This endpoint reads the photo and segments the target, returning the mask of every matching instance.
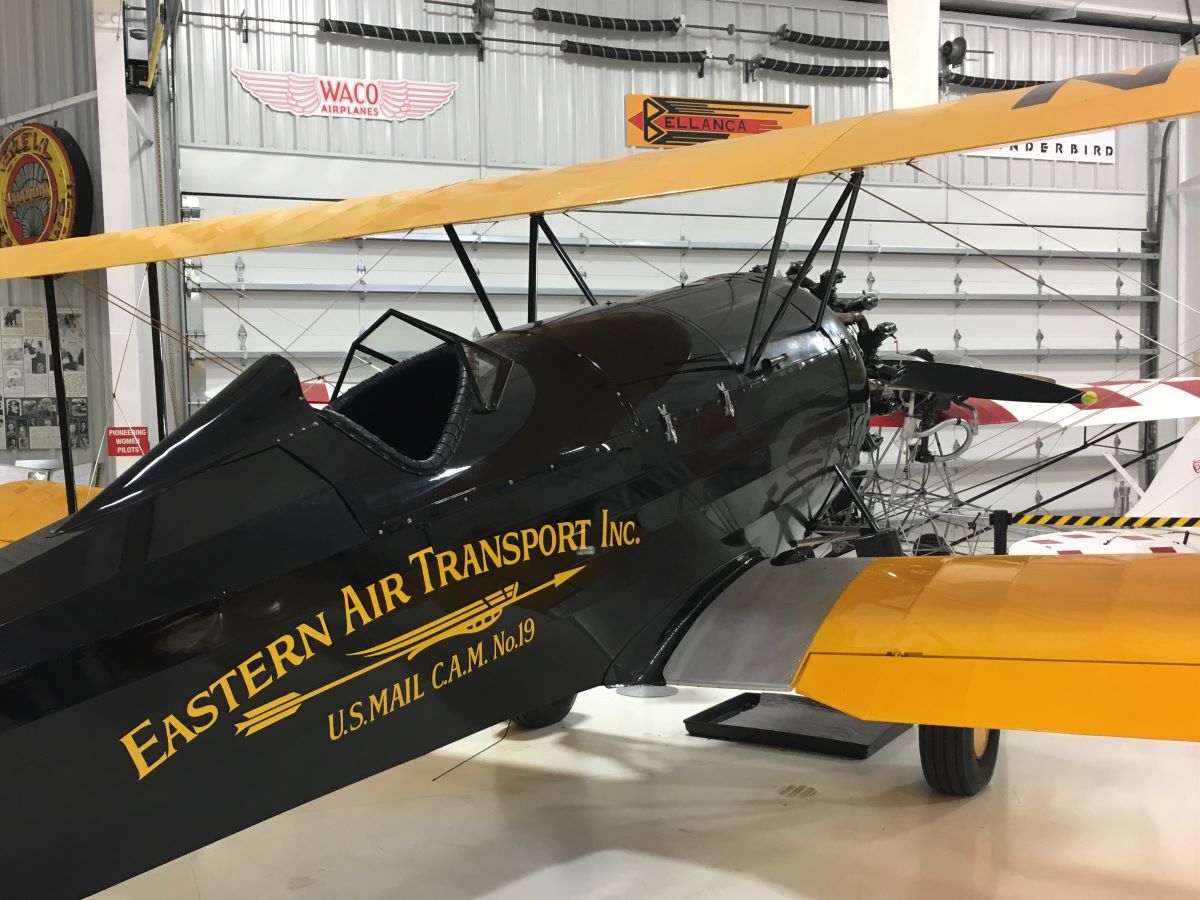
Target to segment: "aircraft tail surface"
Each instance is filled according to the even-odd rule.
[[[1175,447],[1143,495],[1130,509],[1127,515],[1132,517],[1195,516],[1200,515],[1200,421],[1197,421]]]

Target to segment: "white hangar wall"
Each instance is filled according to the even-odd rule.
[[[548,47],[490,44],[481,64],[473,51],[319,35],[308,26],[250,23],[244,35],[231,21],[188,17],[176,42],[181,194],[201,217],[456,181],[634,152],[624,146],[623,99],[626,92],[811,103],[816,122],[887,109],[888,82],[804,79],[764,72],[745,84],[741,67],[711,60],[702,79],[688,66],[662,67],[570,57]],[[843,265],[850,293],[871,286],[886,298],[872,318],[897,322],[901,348],[963,346],[995,367],[1071,380],[1139,377],[1141,237],[1147,222],[1151,126],[1120,129],[1114,165],[954,156],[922,163],[929,173],[971,191],[969,195],[902,165],[870,171],[868,189],[950,232],[941,234],[869,196],[862,196]],[[204,259],[186,306],[191,330],[202,333],[208,349],[241,366],[283,346],[296,358],[303,378],[336,372],[347,343],[390,305],[469,335],[488,326],[441,234],[416,234]],[[549,218],[599,295],[617,299],[740,267],[770,237],[783,190],[778,184],[633,203]],[[942,39],[965,36],[970,46],[995,52],[967,58],[964,73],[1027,79],[1052,79],[1178,58],[1178,41],[1164,35],[943,13]],[[425,120],[396,123],[296,116],[267,109],[234,80],[232,67],[352,77],[454,82],[459,87],[448,105]],[[886,7],[828,0],[768,4],[746,0],[656,0],[636,3],[560,0],[553,7],[622,16],[685,17],[688,23],[799,30],[848,37],[887,38]],[[887,63],[886,57],[857,53],[835,54],[768,42],[764,36],[686,30],[676,37],[571,31],[500,13],[484,33],[523,40],[581,40],[645,48],[688,49],[836,64]],[[410,0],[262,0],[253,14],[308,23],[325,16],[385,25],[469,31],[470,16]],[[505,323],[524,317],[525,222],[503,222],[460,229]],[[1081,435],[1014,429],[981,437],[961,467],[968,481],[993,475],[1017,461],[1053,452],[1070,447]],[[805,207],[787,233],[789,261],[804,250],[838,191],[826,177],[801,182],[795,208]],[[993,499],[1014,509],[1104,469],[1098,453],[1085,450],[1074,462]],[[546,290],[543,315],[574,308],[581,300],[556,258],[543,247],[539,280]],[[192,365],[191,404],[199,404],[229,380],[224,371]],[[1066,507],[1104,510],[1112,504],[1112,480],[1104,480]],[[192,0],[189,9],[237,16],[240,0]],[[1107,319],[1054,295],[1054,289],[1092,297]],[[966,250],[966,242],[1005,255],[1020,273]],[[1010,458],[1002,465],[979,462],[998,452]],[[1133,428],[1123,435],[1125,449],[1138,443]],[[1162,316],[1168,340],[1175,314]]]

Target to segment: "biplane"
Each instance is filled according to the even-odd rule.
[[[1025,538],[1010,545],[1008,552],[1013,555],[1080,555],[1133,553],[1152,554],[1199,553],[1200,507],[1200,424],[1195,424],[1178,440],[1170,456],[1144,492],[1134,484],[1139,496],[1124,515],[1112,516],[1047,514],[1023,516],[1020,523],[1041,526],[1069,526],[1072,530],[1055,530]]]
[[[532,727],[562,720],[578,692],[598,686],[686,684],[799,692],[863,719],[920,724],[923,772],[942,793],[973,794],[989,781],[1003,728],[1200,741],[1200,719],[1187,701],[1200,687],[1198,564],[1192,557],[824,557],[786,552],[858,459],[872,405],[888,386],[970,395],[969,374],[913,362],[884,368],[861,340],[874,332],[835,290],[838,257],[868,165],[1200,112],[1200,60],[1186,60],[756,136],[484,181],[0,250],[0,278],[23,278],[419,228],[445,228],[496,331],[472,341],[395,310],[384,315],[351,346],[382,368],[316,410],[305,401],[295,369],[279,355],[262,358],[76,513],[0,549],[0,806],[22,820],[0,847],[4,887],[12,897],[86,894],[507,718]],[[536,250],[541,235],[560,252],[545,213],[753,182],[786,183],[768,265],[616,304],[597,304],[565,252],[558,253],[590,304],[549,321],[538,318]],[[457,238],[457,224],[528,216],[531,252],[527,322],[503,329]],[[846,185],[813,246],[822,246],[841,218],[831,275],[812,282],[814,251],[790,278],[775,273],[797,178],[837,172]],[[1079,390],[1017,380],[1018,401],[1084,403]],[[400,355],[417,338],[423,352]]]
[[[1090,525],[1088,532],[1030,537],[1008,545],[1007,532],[993,541],[994,552],[1014,555],[1052,553],[1189,552],[1189,521],[1200,503],[1191,486],[1200,471],[1193,434],[1136,453],[1127,465],[1176,447],[1175,454],[1145,492],[1110,451],[1120,450],[1121,433],[1140,423],[1200,418],[1200,378],[1186,377],[1104,381],[1072,385],[1076,402],[1051,402],[1037,395],[1064,389],[1040,387],[1025,377],[986,370],[966,352],[917,350],[910,354],[894,354],[884,363],[931,357],[945,369],[948,359],[972,367],[961,376],[929,382],[910,373],[889,386],[869,421],[871,435],[852,480],[877,521],[893,530],[917,553],[946,553],[991,531],[997,516],[1017,527]],[[986,497],[993,506],[1001,492],[1090,448],[1099,448],[1120,483],[1139,498],[1126,515],[1050,515],[1042,508],[1106,477],[1103,472],[1049,498],[1038,496],[1033,506],[1014,514],[979,503]],[[999,462],[1031,448],[1039,458],[981,486],[964,487],[961,471],[952,472],[947,464],[974,448],[976,457]],[[1042,439],[1055,440],[1071,429],[1083,430],[1083,438],[1067,449],[1041,457]],[[1012,427],[1030,425],[1031,431],[1014,435]]]

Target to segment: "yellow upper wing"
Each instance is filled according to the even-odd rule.
[[[736,141],[710,143],[504,177],[380,195],[0,250],[0,278],[28,277],[179,258],[354,237],[392,231],[528,215],[678,193],[781,180],[1012,142],[1200,113],[1200,58],[1189,58],[1121,73],[1080,77],[1033,88],[977,95],[952,102],[835,121],[801,129],[787,129]]]
[[[856,576],[834,602],[804,654],[791,688],[856,716],[873,720],[1200,741],[1200,593],[1200,555],[1173,556],[933,557],[877,560]]]

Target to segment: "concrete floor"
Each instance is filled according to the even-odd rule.
[[[1200,745],[1008,733],[991,788],[972,800],[952,800],[931,795],[921,777],[913,731],[866,761],[854,762],[687,737],[680,720],[728,695],[713,691],[685,690],[670,698],[632,699],[599,689],[583,696],[564,724],[538,732],[510,732],[504,741],[434,782],[434,778],[493,742],[503,729],[492,729],[277,817],[97,895],[104,900],[162,900],[424,898],[756,898],[1153,898],[1200,897]]]

